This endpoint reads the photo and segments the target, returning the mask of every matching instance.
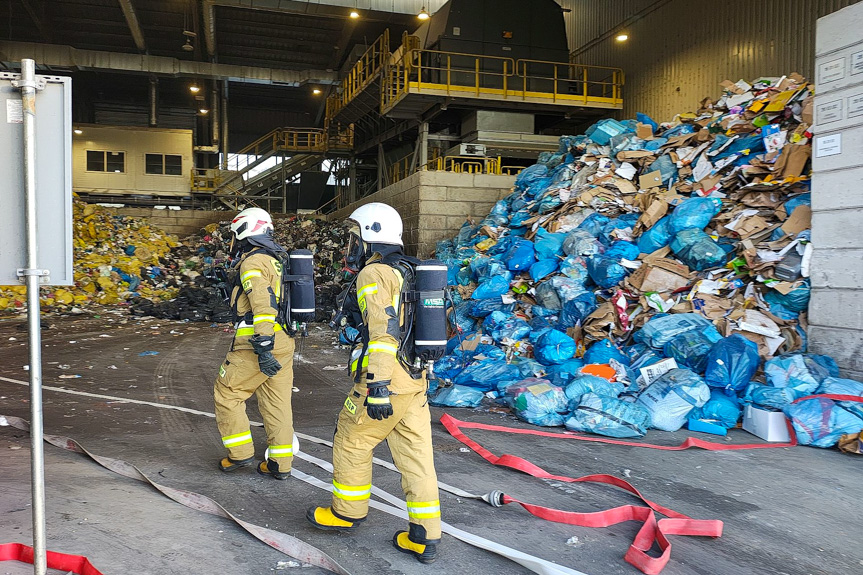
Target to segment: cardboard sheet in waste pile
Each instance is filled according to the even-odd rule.
[[[801,443],[824,447],[835,444],[841,434],[863,429],[863,411],[834,403],[791,405],[793,400],[840,381],[863,394],[863,384],[841,379],[833,359],[806,354],[806,314],[809,297],[811,116],[813,86],[797,73],[786,76],[722,82],[720,99],[704,98],[695,112],[685,112],[662,124],[643,114],[629,121],[600,120],[582,135],[561,137],[557,153],[545,153],[518,175],[511,195],[496,204],[485,220],[466,222],[455,239],[438,243],[436,256],[447,263],[455,306],[449,312],[452,331],[447,353],[436,369],[439,384],[456,384],[436,404],[457,405],[472,387],[508,405],[517,417],[532,423],[619,437],[641,437],[647,428],[677,430],[691,418],[734,428],[746,403],[785,412],[797,429],[811,430]],[[677,366],[648,381],[641,370],[672,358]],[[486,343],[464,350],[459,343],[479,332]],[[543,382],[552,386],[539,394],[525,394]]]
[[[46,311],[80,312],[100,306],[125,305],[136,315],[178,320],[230,322],[230,311],[224,300],[228,290],[226,268],[231,267],[228,252],[230,241],[229,221],[233,213],[225,212],[225,222],[212,224],[182,241],[149,224],[146,218],[120,216],[97,205],[85,203],[76,199],[74,203],[74,268],[75,286],[68,288],[42,288],[42,303]],[[346,237],[343,227],[318,220],[293,218],[275,219],[275,237],[286,249],[310,249],[315,255],[315,275],[320,319],[329,319],[336,296],[342,289],[341,259]],[[26,309],[26,290],[23,286],[0,286],[0,312]]]

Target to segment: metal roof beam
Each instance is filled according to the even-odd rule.
[[[40,65],[78,70],[105,71],[150,74],[162,76],[206,78],[235,82],[291,86],[295,87],[310,83],[325,85],[337,83],[337,73],[318,70],[306,70],[300,71],[181,60],[169,57],[90,50],[80,50],[68,46],[18,42],[0,41],[0,62],[10,67],[17,67],[23,58],[32,58]]]
[[[136,46],[140,52],[147,52],[146,44],[141,26],[131,0],[118,0],[131,34]]]
[[[51,28],[48,24],[43,4],[39,4],[38,8],[32,4],[32,0],[21,0],[22,5],[44,40],[48,42],[53,42],[53,35]]]

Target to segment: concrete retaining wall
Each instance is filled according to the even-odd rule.
[[[329,215],[328,219],[333,222],[343,220],[356,208],[367,203],[380,202],[390,204],[402,215],[404,226],[403,238],[407,253],[424,258],[430,256],[434,251],[436,242],[454,236],[467,218],[481,219],[486,216],[495,202],[509,194],[514,181],[514,176],[460,174],[445,172],[422,171]]]
[[[809,309],[809,342],[811,351],[835,356],[844,376],[863,380],[863,228],[863,114],[860,109],[863,98],[863,75],[859,56],[863,51],[860,30],[863,25],[863,3],[858,3],[818,20],[816,43],[816,67],[815,134],[813,154],[812,223],[813,257],[811,265],[812,296]],[[821,107],[840,110],[828,116],[821,115]]]

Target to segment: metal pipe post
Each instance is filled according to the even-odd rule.
[[[26,203],[26,232],[27,256],[24,274],[26,279],[29,345],[29,366],[31,401],[31,477],[32,499],[34,566],[34,575],[45,575],[47,571],[46,536],[45,531],[45,506],[42,399],[40,282],[41,272],[38,268],[37,245],[35,127],[36,117],[36,87],[35,60],[23,59],[20,87],[22,94],[24,141],[24,176]]]

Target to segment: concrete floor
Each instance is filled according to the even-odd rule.
[[[726,533],[719,540],[672,536],[673,553],[664,575],[837,575],[863,572],[863,515],[858,497],[863,458],[812,448],[716,452],[692,450],[677,453],[471,430],[467,433],[495,453],[520,455],[555,474],[573,476],[604,472],[627,478],[651,500],[696,518],[724,520]],[[393,550],[389,540],[402,522],[375,510],[358,533],[326,534],[308,526],[303,516],[308,505],[328,503],[327,494],[295,479],[278,483],[245,469],[235,474],[221,474],[214,465],[223,454],[214,420],[207,416],[45,389],[44,396],[45,432],[72,437],[96,454],[126,460],[162,484],[208,495],[244,520],[291,534],[327,552],[355,575],[388,573],[511,574],[529,572],[512,562],[445,536],[437,564],[428,568]],[[182,507],[145,484],[116,475],[83,456],[45,445],[48,549],[87,556],[102,573],[212,573],[256,575],[295,570],[280,563],[290,559],[247,534],[231,522]],[[133,320],[120,311],[74,318],[46,317],[44,336],[44,385],[212,412],[212,380],[232,336],[221,327],[152,320]],[[632,522],[604,529],[581,528],[543,521],[514,506],[497,509],[441,492],[444,519],[459,528],[592,575],[638,574],[622,559],[639,526]],[[469,453],[436,422],[444,410],[432,408],[437,470],[441,480],[478,494],[499,489],[523,501],[572,511],[596,511],[637,501],[615,488],[592,485],[561,485],[490,465],[474,453]],[[305,344],[303,361],[297,365],[294,408],[297,431],[323,438],[331,437],[334,421],[349,385],[345,373],[321,368],[346,363],[345,351],[333,349],[331,333],[317,327]],[[0,542],[31,543],[28,435],[5,426],[0,429]],[[0,414],[29,419],[29,388],[16,382],[28,380],[26,335],[21,318],[0,319]],[[458,419],[529,428],[510,415],[480,410],[448,409]],[[398,474],[376,466],[374,484],[400,496]],[[691,432],[650,432],[648,441],[676,445]],[[329,449],[305,441],[302,450],[329,461]],[[329,474],[300,460],[295,467],[329,482]],[[30,572],[24,566],[0,563],[0,574]],[[731,440],[742,443],[759,440],[737,429]],[[257,443],[263,446],[263,429],[252,429]],[[261,420],[252,400],[249,416]],[[376,455],[390,459],[384,445]],[[158,351],[159,355],[139,356],[143,351]]]

